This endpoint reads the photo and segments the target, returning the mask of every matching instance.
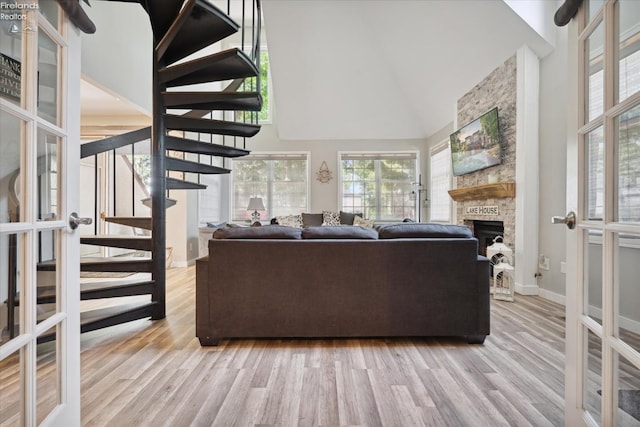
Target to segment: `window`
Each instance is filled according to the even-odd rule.
[[[340,153],[341,203],[341,209],[347,212],[355,212],[362,213],[366,218],[381,221],[395,221],[416,217],[416,187],[418,166],[417,161],[417,152],[390,152],[368,153],[356,152],[358,153]]]
[[[431,148],[430,155],[430,220],[437,222],[450,222],[451,218],[451,200],[448,191],[451,186],[451,155],[448,141],[445,141]]]
[[[617,222],[640,222],[640,192],[638,184],[640,183],[640,159],[640,108],[635,106],[615,118],[615,131],[617,135],[617,158],[618,178],[617,189],[618,193]],[[604,127],[600,126],[585,135],[585,151],[587,169],[587,213],[590,220],[602,221],[604,217],[604,170],[605,162]],[[621,39],[618,66],[619,81],[618,92],[619,103],[640,91],[640,43],[635,38]],[[604,86],[603,56],[599,55],[589,70],[588,92],[590,96],[587,114],[589,120],[594,120],[604,112],[603,96]]]
[[[247,211],[250,198],[255,197],[262,198],[266,211],[260,212],[262,220],[277,216],[299,214],[308,210],[308,153],[255,153],[248,156],[233,160],[233,186],[232,221],[249,221],[252,213]]]
[[[269,56],[266,48],[262,47],[260,51],[260,92],[263,102],[262,108],[258,113],[247,111],[236,111],[236,120],[249,123],[250,121],[255,123],[256,115],[259,123],[267,123],[271,122],[271,103],[270,96],[271,92],[270,87],[271,85],[269,75]],[[256,90],[257,83],[255,77],[245,79],[244,85],[239,91],[251,92]]]

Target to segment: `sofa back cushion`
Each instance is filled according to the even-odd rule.
[[[223,228],[217,229],[213,235],[213,239],[301,239],[302,229],[298,228],[276,225],[267,225],[269,226],[255,227],[243,227]]]
[[[405,223],[384,225],[378,227],[379,239],[409,238],[470,238],[474,236],[471,231],[467,226],[437,224],[429,223],[416,223],[409,222]]]
[[[302,239],[351,239],[370,240],[378,238],[378,233],[374,229],[355,226],[321,226],[317,227],[307,227],[302,230]]]

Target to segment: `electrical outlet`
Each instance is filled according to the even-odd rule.
[[[539,266],[538,264],[539,269],[545,270],[549,270],[550,269],[549,264],[549,258],[545,256],[542,254],[540,254],[539,257]]]

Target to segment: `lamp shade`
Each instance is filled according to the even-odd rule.
[[[247,208],[248,211],[264,211],[265,209],[262,199],[263,198],[257,197],[253,198],[250,198],[249,204]]]

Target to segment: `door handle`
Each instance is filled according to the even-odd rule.
[[[77,213],[75,212],[74,212],[70,214],[69,219],[69,225],[72,230],[73,230],[77,229],[79,225],[88,225],[92,224],[92,218],[88,217],[79,217]]]
[[[566,224],[567,228],[570,229],[574,229],[576,224],[576,214],[572,211],[570,211],[565,217],[555,216],[554,215],[551,219],[552,224]]]

